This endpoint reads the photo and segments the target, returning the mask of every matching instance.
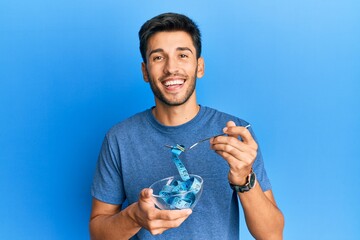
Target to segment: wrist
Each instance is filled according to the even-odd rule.
[[[241,185],[239,186],[245,185],[248,181],[249,174],[253,171],[252,168],[247,168],[249,169],[244,169],[240,172],[242,173],[235,172],[231,170],[229,172],[228,178],[230,183],[234,185]]]
[[[252,169],[249,175],[247,177],[245,183],[236,184],[229,182],[230,186],[234,191],[242,193],[245,192],[249,191],[253,188],[255,187],[256,183],[256,176]]]
[[[123,215],[123,216],[130,220],[129,222],[133,228],[141,228],[141,226],[138,222],[137,219],[136,215],[137,216],[136,212],[138,211],[138,207],[139,207],[137,202],[130,205],[119,213]]]
[[[244,176],[246,177],[231,178],[233,179],[229,181],[229,183],[235,185],[239,185],[241,186],[246,184],[248,180],[248,175]]]

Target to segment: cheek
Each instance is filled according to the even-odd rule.
[[[148,73],[151,77],[155,77],[161,75],[163,71],[162,72],[162,68],[160,64],[156,64],[158,65],[150,66],[148,68]]]

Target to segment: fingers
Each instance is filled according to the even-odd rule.
[[[163,210],[159,211],[159,219],[165,220],[167,221],[178,220],[176,219],[187,218],[192,212],[192,210],[190,209],[183,209],[179,210]]]
[[[216,151],[224,151],[232,155],[237,158],[239,158],[238,154],[242,154],[241,152],[245,153],[249,153],[251,155],[256,154],[258,147],[257,143],[252,136],[250,132],[246,127],[236,126],[234,122],[230,121],[226,124],[228,125],[222,130],[229,136],[219,136],[211,139],[210,141],[212,149]],[[241,140],[238,138],[241,137]]]
[[[171,228],[175,228],[181,225],[189,216],[192,212],[192,209],[174,210],[160,210],[156,208],[152,199],[152,193],[153,193],[152,189],[146,188],[140,192],[139,196],[138,207],[138,211],[137,218],[140,223],[139,225],[145,228],[150,231],[154,235],[158,235]]]
[[[243,181],[249,173],[251,169],[252,165],[256,158],[257,154],[258,146],[247,127],[238,126],[232,121],[228,121],[226,127],[222,130],[229,136],[219,136],[214,138],[210,140],[211,145],[211,149],[214,150],[228,162],[230,168],[229,171],[229,180],[234,183],[239,183]]]
[[[192,212],[190,209],[176,210],[160,210],[156,209],[156,214],[152,215],[152,219],[148,219],[148,224],[147,229],[154,235],[162,234],[165,231],[172,228],[176,228],[180,226],[189,216]]]
[[[215,138],[213,138],[210,142],[212,145],[213,146],[217,145],[216,146],[222,149],[213,149],[216,150],[221,150],[230,152],[233,150],[246,151],[249,149],[257,149],[257,145],[255,141],[252,143],[247,143],[238,139],[238,137],[234,137],[233,135],[229,135],[227,136],[219,136]]]
[[[216,151],[219,155],[226,159],[229,164],[233,166],[238,165],[238,167],[241,167],[243,163],[243,165],[251,165],[255,158],[256,158],[257,152],[255,149],[246,146],[236,147],[233,146],[229,144],[217,144],[212,146],[212,149]]]
[[[223,130],[223,132],[230,136],[237,137],[241,136],[240,137],[242,138],[243,142],[252,145],[256,145],[256,143],[250,132],[247,128],[247,127],[238,126],[237,127],[233,121],[229,121],[226,126]]]
[[[162,234],[165,231],[172,228],[176,228],[180,226],[188,217],[190,215],[188,210],[183,209],[185,210],[158,210],[161,212],[166,211],[170,211],[169,213],[164,215],[173,215],[174,213],[181,212],[185,212],[185,216],[184,213],[180,216],[174,217],[176,216],[167,216],[164,218],[168,218],[168,220],[158,219],[154,220],[149,223],[149,227],[148,230],[154,235]]]

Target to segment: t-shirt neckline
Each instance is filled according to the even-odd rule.
[[[193,129],[200,124],[201,121],[204,116],[207,109],[206,107],[199,105],[200,109],[196,116],[187,122],[183,124],[175,126],[167,126],[159,122],[152,113],[152,110],[155,106],[152,107],[146,111],[146,115],[147,119],[152,126],[162,132],[167,133],[176,133],[179,131],[185,131]]]

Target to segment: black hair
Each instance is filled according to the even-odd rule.
[[[198,59],[201,55],[201,36],[200,31],[198,27],[193,20],[186,16],[181,14],[173,13],[164,13],[154,17],[143,24],[139,32],[140,50],[144,63],[147,63],[146,57],[147,45],[149,38],[153,35],[158,32],[175,31],[183,31],[189,34],[191,37],[196,50],[196,55]]]

